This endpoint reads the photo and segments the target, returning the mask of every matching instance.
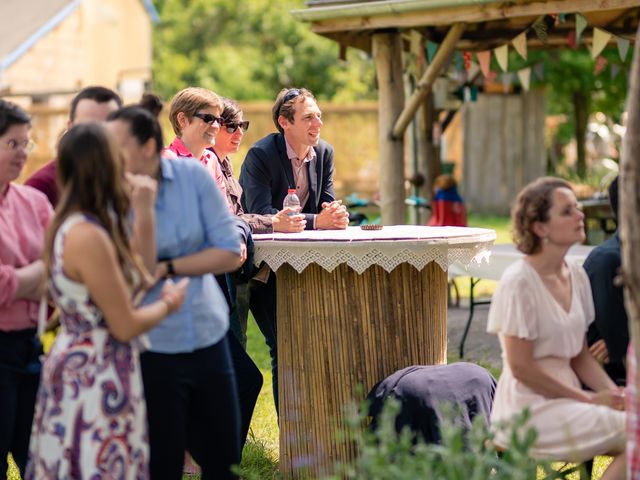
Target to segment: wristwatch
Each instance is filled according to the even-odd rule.
[[[166,261],[167,271],[166,275],[167,277],[171,277],[175,276],[176,273],[175,272],[173,263],[174,262],[170,259]]]

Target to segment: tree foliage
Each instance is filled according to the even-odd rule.
[[[281,88],[295,85],[310,88],[318,98],[345,101],[375,98],[374,73],[371,60],[362,52],[349,49],[346,63],[338,61],[338,44],[314,34],[307,25],[297,21],[288,13],[293,9],[305,7],[303,0],[288,0],[276,2],[268,0],[155,0],[161,20],[154,30],[154,74],[155,90],[167,99],[186,86],[201,86],[239,100],[272,100]]]

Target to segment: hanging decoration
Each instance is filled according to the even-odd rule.
[[[431,41],[427,41],[427,56],[429,64],[431,64],[434,57],[440,45],[436,43]]]
[[[505,94],[510,93],[512,84],[514,80],[514,73],[512,72],[505,72],[501,74],[501,82],[503,86],[503,91]]]
[[[576,49],[577,47],[576,34],[575,30],[572,30],[568,32],[567,37],[567,42],[570,48],[572,49]]]
[[[604,49],[613,35],[599,28],[594,27],[593,32],[593,43],[591,53],[593,59],[595,59]]]
[[[522,87],[525,91],[529,91],[530,86],[531,68],[528,68],[530,67],[519,70],[517,73]]]
[[[494,51],[497,61],[500,67],[503,71],[507,71],[508,67],[508,44],[505,44],[493,50]]]
[[[546,48],[548,45],[548,28],[543,16],[537,19],[532,26],[536,34]]]
[[[575,16],[576,45],[580,43],[581,36],[585,29],[587,25],[587,21],[585,17],[578,13]]]
[[[620,37],[616,37],[617,44],[618,50],[620,57],[623,62],[626,61],[626,58],[630,43],[631,42],[627,39]]]
[[[463,52],[464,66],[465,69],[468,73],[469,71],[471,66],[472,60],[472,53],[470,52]]]
[[[509,41],[491,50],[476,52],[477,63],[473,61],[473,53],[468,51],[462,52],[456,50],[449,61],[455,65],[457,81],[472,82],[480,72],[490,82],[499,77],[505,93],[511,91],[511,87],[517,78],[525,91],[529,91],[531,85],[532,75],[540,81],[544,80],[544,64],[540,62],[512,72],[508,71],[509,61],[509,43],[524,60],[528,59],[527,40],[528,32],[532,29],[543,44],[548,47],[549,33],[549,28],[553,28],[551,17],[555,20],[556,24],[566,22],[568,13],[560,13],[539,17],[528,27]],[[624,65],[631,43],[630,39],[619,37],[599,27],[593,27],[593,40],[589,50],[594,60],[594,75],[600,75],[608,65],[612,79],[614,79],[625,69]],[[580,40],[588,25],[587,20],[581,13],[575,13],[575,29],[570,29],[567,34],[567,45],[574,50],[580,44]],[[622,64],[611,63],[605,58],[600,55],[612,39],[616,39],[618,51]],[[431,63],[440,44],[428,41],[426,45],[426,53]],[[496,61],[503,73],[499,75],[491,69],[491,53],[495,55]]]
[[[476,56],[480,66],[482,72],[485,77],[488,77],[490,73],[491,51],[487,50],[488,51],[476,52]]]
[[[594,69],[594,73],[595,75],[599,75],[604,69],[608,63],[607,59],[604,57],[601,56],[597,57]]]
[[[611,78],[612,82],[618,75],[621,69],[619,65],[615,64],[611,64],[610,69]]]
[[[544,64],[542,62],[535,64],[533,67],[533,75],[541,81],[544,80]]]
[[[523,59],[527,61],[527,39],[526,30],[512,40],[512,44],[514,48]]]

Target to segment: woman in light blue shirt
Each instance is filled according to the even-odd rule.
[[[149,333],[150,349],[140,357],[149,422],[151,478],[181,479],[185,451],[189,451],[202,469],[202,480],[235,478],[229,467],[240,462],[239,417],[235,378],[226,337],[229,322],[227,303],[213,275],[236,270],[241,264],[239,234],[221,193],[204,167],[197,162],[184,159],[168,160],[160,157],[162,134],[158,122],[149,112],[137,107],[126,107],[109,116],[109,126],[120,144],[128,172],[158,178],[156,206],[156,235],[158,263],[156,271],[159,282],[146,296],[143,303],[152,302],[159,297],[164,278],[189,276],[190,280],[184,305]]]

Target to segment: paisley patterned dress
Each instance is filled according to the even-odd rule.
[[[56,233],[52,257],[52,268],[49,286],[52,295],[60,309],[62,329],[44,363],[32,431],[29,463],[25,479],[147,479],[149,457],[146,412],[139,362],[139,349],[137,341],[126,343],[119,342],[109,333],[101,312],[93,302],[85,285],[70,280],[64,273],[62,256],[64,239],[70,228],[80,222],[93,220],[81,214],[74,214],[67,218]]]

